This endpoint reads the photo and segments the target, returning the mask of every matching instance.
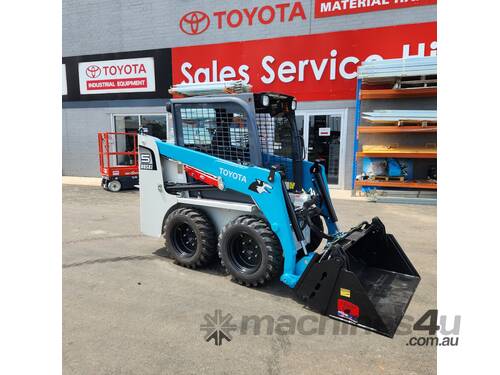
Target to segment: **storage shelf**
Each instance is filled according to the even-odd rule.
[[[437,132],[437,126],[394,126],[388,125],[390,126],[362,126],[358,127],[358,134],[362,133],[366,134],[389,133],[433,133]]]
[[[359,186],[384,187],[401,188],[420,189],[424,189],[437,190],[437,183],[433,182],[406,181],[400,182],[402,181],[373,181],[365,180],[363,181],[356,181],[354,185]]]
[[[437,152],[395,152],[389,151],[385,152],[379,151],[381,152],[357,152],[356,154],[357,158],[366,157],[381,157],[402,158],[423,159],[430,159],[437,158]]]
[[[417,88],[413,89],[375,89],[371,90],[363,89],[360,92],[360,99],[364,100],[375,99],[388,99],[407,98],[428,97],[432,97],[437,95],[437,88]]]
[[[356,106],[355,129],[352,188],[368,191],[369,187],[381,189],[437,190],[437,181],[426,179],[424,165],[434,166],[437,158],[437,144],[435,140],[437,132],[437,116],[433,108],[437,93],[437,74],[435,70],[435,58],[426,57],[419,60],[396,60],[378,64],[374,62],[362,65],[359,69],[356,90]],[[406,159],[411,179],[406,181],[400,179],[381,176],[373,179],[356,180],[356,176],[368,168],[371,161],[367,158],[390,159]],[[406,78],[406,63],[415,66],[415,70],[424,69],[426,74],[418,74],[412,78]],[[410,170],[412,164],[418,165],[413,175]],[[403,100],[406,104],[401,108]],[[386,170],[382,175],[390,173]],[[391,69],[386,69],[388,63]]]

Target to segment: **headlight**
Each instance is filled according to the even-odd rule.
[[[264,94],[261,98],[262,105],[266,107],[269,106],[270,100],[269,96],[265,95]]]
[[[295,111],[297,106],[297,104],[296,100],[293,100],[291,104],[291,109]]]

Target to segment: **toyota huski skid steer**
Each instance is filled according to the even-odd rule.
[[[166,246],[178,264],[192,268],[202,267],[218,257],[235,281],[247,286],[259,286],[280,275],[280,280],[294,291],[303,304],[315,311],[333,318],[392,337],[400,323],[421,278],[394,237],[386,232],[383,223],[376,217],[345,232],[339,230],[335,211],[330,198],[324,167],[319,161],[311,162],[304,160],[304,142],[297,129],[294,112],[296,103],[293,97],[274,93],[211,93],[209,89],[204,95],[169,100],[166,108],[171,114],[174,137],[167,142],[145,135],[139,134],[140,170],[141,229],[145,235],[165,236]]]

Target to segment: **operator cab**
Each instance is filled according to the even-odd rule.
[[[274,166],[281,169],[285,174],[285,183],[290,191],[300,192],[302,189],[302,176],[301,163],[304,158],[304,143],[297,129],[295,118],[296,100],[291,96],[276,93],[269,92],[254,94],[254,98],[256,117],[256,123],[258,128],[262,155],[262,166],[269,169]]]
[[[167,109],[173,116],[175,144],[239,164],[257,166],[282,172],[285,176],[285,185],[290,192],[302,192],[302,162],[304,153],[303,140],[298,134],[295,118],[296,100],[291,96],[271,92],[259,93],[241,92],[230,95],[225,91],[204,90],[202,96],[198,90],[193,97],[192,92],[179,89],[180,84],[172,93],[185,96],[184,98],[172,99],[167,103]],[[244,202],[249,202],[249,196],[229,191],[219,191],[215,189],[195,192],[191,193],[205,198]],[[184,85],[191,90],[192,85]]]

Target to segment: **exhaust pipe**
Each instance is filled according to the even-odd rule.
[[[350,231],[346,235],[328,243],[323,254],[314,254],[294,289],[297,296],[308,307],[324,315],[393,338],[420,281],[420,276],[394,237],[386,232],[383,223],[375,216],[370,224],[364,223]]]

